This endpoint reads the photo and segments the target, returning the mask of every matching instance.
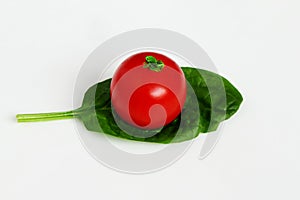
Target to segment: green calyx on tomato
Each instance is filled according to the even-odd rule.
[[[164,67],[164,63],[160,60],[157,60],[155,57],[151,56],[146,56],[145,59],[146,61],[144,66],[142,67],[147,68],[151,70],[156,72],[160,72],[163,68]]]

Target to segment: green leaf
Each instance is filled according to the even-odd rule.
[[[28,114],[18,114],[17,117],[18,122],[30,122],[45,121],[75,118],[79,118],[88,130],[96,132],[105,133],[120,138],[139,141],[161,143],[168,143],[181,142],[193,139],[201,133],[205,133],[215,131],[221,122],[229,118],[235,114],[239,108],[243,100],[242,96],[236,88],[225,78],[215,73],[205,70],[188,67],[182,67],[187,83],[187,95],[184,107],[180,115],[172,122],[161,129],[153,130],[143,130],[132,126],[120,119],[111,106],[110,91],[111,78],[96,84],[89,88],[85,94],[83,101],[82,106],[76,110],[63,112]],[[158,61],[158,65],[163,64]],[[153,63],[147,63],[150,65]]]
[[[111,107],[110,96],[110,85],[111,79],[106,80],[95,85],[88,89],[84,97],[82,106],[78,112],[78,116],[83,122],[86,128],[91,131],[105,133],[117,137],[131,140],[160,143],[167,143],[180,142],[190,140],[196,137],[201,133],[205,133],[215,131],[221,122],[231,117],[238,110],[243,98],[237,89],[225,78],[215,73],[200,69],[185,67],[181,67],[184,73],[187,81],[187,98],[182,113],[171,123],[159,130],[142,130],[132,126],[120,119]]]

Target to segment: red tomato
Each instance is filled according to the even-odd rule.
[[[171,122],[181,113],[186,97],[186,81],[183,73],[179,66],[172,60],[166,56],[158,53],[150,52],[143,52],[131,56],[121,63],[113,76],[110,89],[112,105],[117,114],[125,121],[128,123],[143,129],[152,129],[159,128]]]

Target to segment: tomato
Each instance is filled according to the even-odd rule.
[[[186,81],[183,73],[181,69],[173,60],[166,56],[158,53],[150,52],[142,52],[131,56],[121,63],[113,76],[110,88],[112,107],[121,118],[128,123],[143,129],[154,129],[159,128],[171,122],[181,113],[186,97]]]

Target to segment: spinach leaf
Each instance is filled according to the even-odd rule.
[[[164,143],[180,142],[192,139],[196,137],[201,133],[205,133],[215,131],[220,123],[226,119],[230,118],[238,109],[243,99],[241,95],[235,87],[225,78],[215,73],[200,69],[185,67],[181,67],[184,73],[187,81],[187,98],[182,113],[171,123],[159,130],[142,130],[128,124],[118,117],[111,106],[109,88],[111,79],[106,80],[93,86],[87,91],[83,100],[82,112],[79,112],[79,117],[83,122],[86,128],[91,131],[102,132],[118,137],[133,140],[149,142]]]
[[[236,88],[225,78],[215,73],[201,69],[186,67],[182,67],[187,83],[187,98],[183,109],[181,113],[174,121],[160,129],[154,130],[143,130],[132,126],[123,121],[115,112],[111,105],[110,94],[110,88],[111,78],[96,84],[89,88],[85,94],[82,105],[80,108],[73,111],[38,114],[22,114],[17,116],[18,122],[41,121],[45,121],[58,119],[71,118],[75,117],[80,119],[88,130],[96,132],[105,133],[120,138],[139,141],[161,143],[170,143],[181,142],[193,139],[201,133],[205,133],[215,131],[221,122],[229,118],[236,113],[243,100],[242,96]]]

